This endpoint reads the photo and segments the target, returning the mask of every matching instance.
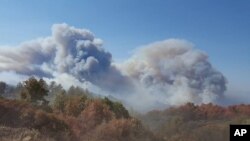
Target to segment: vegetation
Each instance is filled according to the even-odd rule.
[[[38,80],[36,78],[32,77],[27,80],[23,82],[23,88],[21,94],[20,92],[21,99],[22,99],[29,102],[36,104],[40,103],[45,105],[49,103],[47,102],[49,101],[45,100],[45,96],[49,95],[48,94],[48,90],[46,82],[42,79]]]
[[[217,105],[209,104],[195,105],[192,103],[187,103],[187,104],[179,107],[175,107],[169,108],[163,111],[152,111],[146,114],[147,115],[140,116],[141,121],[154,132],[154,133],[168,141],[229,141],[229,124],[250,124],[250,105],[237,105],[226,107],[222,107]]]
[[[18,92],[20,99],[8,99],[4,98],[0,99],[0,140],[8,141],[13,140],[33,140],[38,141],[42,140],[53,141],[86,141],[84,140],[96,141],[161,141],[161,139],[157,137],[151,132],[148,129],[144,128],[140,121],[131,117],[126,109],[121,103],[112,101],[107,98],[93,98],[89,92],[78,87],[72,87],[67,91],[60,86],[53,82],[48,86],[44,80],[31,77],[31,78],[18,85]]]
[[[81,88],[72,86],[67,91],[63,89],[61,85],[51,81],[49,85],[42,79],[37,79],[33,77],[15,86],[12,86],[0,81],[0,141],[17,141],[21,140],[32,141],[86,141],[84,140],[93,141],[229,141],[229,124],[250,124],[250,105],[244,105],[244,104],[225,107],[212,104],[207,104],[197,105],[190,103],[177,107],[171,107],[162,111],[152,111],[142,115],[137,114],[137,119],[131,116],[126,108],[119,101],[112,101],[108,98],[95,97],[89,92]],[[16,98],[11,97],[16,95]]]
[[[0,95],[3,95],[5,92],[7,84],[5,82],[1,82],[0,80]]]
[[[116,118],[127,118],[131,117],[129,115],[128,109],[127,111],[126,108],[119,102],[113,102],[106,97],[103,99],[103,101],[109,108],[109,109],[115,113]]]

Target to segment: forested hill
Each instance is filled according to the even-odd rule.
[[[229,141],[229,124],[250,124],[250,105],[244,105],[244,104],[225,107],[212,104],[207,104],[197,105],[190,103],[177,107],[171,107],[161,111],[155,110],[142,115],[133,113],[134,118],[129,112],[120,102],[111,100],[105,97],[101,97],[95,96],[90,92],[81,88],[72,86],[69,90],[64,90],[61,85],[54,82],[48,84],[42,79],[37,79],[33,77],[13,87],[3,82],[0,83],[0,141],[87,141],[177,141]]]
[[[37,79],[33,77],[21,83],[16,87],[11,87],[7,85],[2,85],[2,91],[5,95],[1,97],[0,100],[0,141],[18,141],[22,140],[29,141],[87,141],[161,141],[161,139],[156,137],[155,135],[143,126],[139,120],[130,116],[128,112],[121,103],[112,101],[107,98],[94,97],[91,93],[78,87],[72,87],[67,91],[63,89],[60,85],[54,83],[47,85],[45,81]],[[15,99],[8,99],[3,97],[7,95],[6,91],[15,93]]]
[[[234,105],[226,107],[210,104],[195,105],[192,103],[188,103],[184,105],[179,107],[172,107],[167,109],[163,111],[157,111],[157,110],[149,112],[147,114],[139,116],[139,118],[146,127],[148,127],[158,136],[163,138],[167,141],[229,141],[229,124],[250,124],[250,105],[240,104],[242,105]]]

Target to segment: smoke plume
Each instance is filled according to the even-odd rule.
[[[179,105],[187,102],[202,103],[214,102],[221,97],[226,89],[226,82],[225,78],[221,73],[214,69],[208,60],[208,56],[204,53],[198,50],[194,49],[192,44],[186,41],[177,39],[171,39],[150,44],[139,49],[135,52],[133,56],[124,62],[119,64],[113,62],[111,53],[105,50],[102,46],[102,40],[97,38],[90,31],[69,26],[66,24],[56,24],[52,26],[52,35],[50,36],[23,43],[16,47],[6,48],[0,48],[0,74],[7,72],[14,72],[20,75],[27,76],[34,75],[49,80],[53,80],[63,84],[68,87],[70,85],[76,85],[84,87],[93,87],[100,89],[105,94],[118,98],[135,109],[142,110],[146,110],[154,108],[164,107],[170,105]]]
[[[206,103],[213,102],[217,99],[221,97],[226,89],[226,81],[223,75],[212,67],[208,60],[208,56],[202,52],[198,50],[194,49],[192,44],[184,40],[173,39],[169,39],[164,41],[153,43],[143,47],[137,50],[133,56],[129,59],[121,66],[121,70],[128,76],[134,80],[138,85],[140,90],[144,89],[144,93],[148,93],[149,99],[156,98],[157,96],[157,103],[165,104],[170,105],[176,105],[183,104],[187,102],[202,103]]]

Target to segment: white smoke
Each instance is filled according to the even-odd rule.
[[[224,76],[219,72],[214,69],[209,62],[207,55],[200,51],[194,49],[192,44],[184,40],[173,39],[169,39],[164,41],[153,43],[143,47],[137,50],[135,54],[122,65],[120,65],[121,70],[128,76],[134,80],[139,86],[140,90],[144,89],[144,95],[146,92],[150,99],[157,97],[157,101],[155,102],[167,105],[176,105],[183,104],[187,102],[202,103],[206,103],[213,102],[217,99],[221,97],[226,89],[226,80]]]
[[[71,85],[79,85],[85,88],[91,85],[103,90],[103,93],[108,94],[120,99],[126,103],[132,105],[134,109],[138,109],[142,110],[170,105],[179,105],[187,102],[202,103],[214,102],[218,98],[222,96],[226,88],[226,81],[223,75],[214,69],[209,62],[206,54],[200,51],[193,49],[193,45],[187,41],[175,39],[171,39],[151,44],[137,50],[133,56],[123,63],[114,65],[111,54],[102,48],[102,40],[95,37],[94,34],[87,30],[68,26],[67,24],[56,24],[52,26],[52,36],[23,43],[17,47],[7,48],[0,48],[0,73],[11,71],[25,76],[34,75],[41,77],[47,80],[54,80],[65,85],[67,88]]]

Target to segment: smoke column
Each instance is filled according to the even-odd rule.
[[[0,47],[0,75],[9,72],[22,76],[27,76],[34,75],[50,81],[54,80],[62,84],[67,87],[71,85],[76,85],[93,89],[99,89],[101,94],[110,95],[123,101],[125,104],[130,105],[135,109],[144,111],[156,108],[165,107],[171,105],[179,105],[188,102],[193,102],[198,104],[212,102],[221,97],[226,89],[226,79],[220,72],[213,68],[206,54],[194,48],[192,44],[184,40],[174,39],[170,39],[150,44],[138,49],[132,56],[123,63],[117,64],[113,62],[111,53],[105,50],[102,46],[102,40],[96,37],[88,30],[75,28],[65,24],[54,24],[52,27],[52,35],[47,37],[34,40],[22,43],[16,47],[7,48]]]
[[[213,102],[217,99],[221,97],[226,89],[226,80],[224,76],[219,72],[214,69],[208,60],[208,56],[204,53],[198,50],[194,49],[192,44],[184,40],[172,39],[162,41],[150,44],[139,49],[135,52],[136,53],[121,66],[121,70],[128,76],[135,81],[138,86],[139,90],[143,90],[143,93],[149,96],[149,99],[156,99],[154,104],[178,105],[183,104],[187,102],[193,102],[198,104],[202,103],[206,103]]]

